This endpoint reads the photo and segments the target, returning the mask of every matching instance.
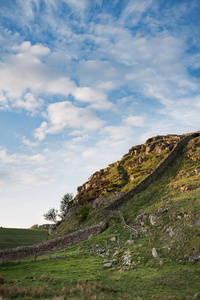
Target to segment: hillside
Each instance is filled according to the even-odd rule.
[[[114,163],[107,168],[96,173],[83,185],[73,203],[71,203],[65,219],[54,231],[50,239],[70,233],[72,238],[79,233],[87,232],[87,228],[101,222],[108,225],[100,234],[88,236],[80,242],[58,252],[44,255],[39,256],[37,264],[31,257],[23,260],[21,264],[10,263],[1,266],[2,281],[4,286],[0,287],[0,295],[16,299],[34,299],[38,298],[49,299],[97,299],[196,299],[200,298],[199,284],[200,280],[200,271],[199,267],[200,257],[200,138],[199,133],[177,136],[172,135],[155,137],[150,139],[143,145],[133,147],[119,162]],[[31,270],[29,276],[24,277],[24,268]],[[132,236],[127,229],[133,228]],[[16,288],[18,292],[16,297]]]
[[[176,135],[169,135],[165,136],[158,136],[148,139],[145,144],[132,147],[127,154],[125,154],[121,160],[108,166],[108,167],[93,174],[87,182],[77,189],[78,193],[74,200],[70,205],[66,216],[66,220],[59,225],[54,233],[54,236],[59,236],[65,233],[74,231],[80,228],[88,226],[101,219],[99,213],[101,209],[114,202],[118,202],[118,199],[130,191],[155,170],[159,165],[172,151],[176,146],[180,140],[184,139],[187,135],[178,136]],[[161,173],[162,177],[167,178],[164,183],[168,189],[168,197],[174,197],[175,190],[178,198],[178,196],[187,198],[194,193],[198,192],[199,177],[198,166],[200,155],[200,139],[197,133],[197,137],[192,138],[178,153],[173,161],[164,173]],[[135,197],[129,197],[128,201],[130,208],[126,220],[133,219],[141,212],[143,201],[133,200]],[[79,216],[86,208],[88,213],[87,220],[80,222]],[[174,173],[175,166],[181,158],[181,162],[178,167],[179,173]],[[156,193],[156,197],[167,198],[162,193],[161,197],[157,190],[152,193]],[[145,199],[145,205],[148,205],[149,200]],[[153,205],[157,205],[155,198],[153,203]],[[159,177],[153,184],[157,184]],[[146,189],[152,189],[151,186]],[[122,206],[117,209],[121,210]],[[152,209],[152,213],[156,212]],[[140,193],[136,196],[139,197]]]

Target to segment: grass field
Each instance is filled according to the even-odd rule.
[[[76,246],[68,248],[66,252],[62,251],[55,253],[51,256],[41,256],[35,263],[32,257],[24,260],[20,263],[14,262],[0,265],[0,295],[6,299],[53,299],[57,300],[72,299],[89,299],[93,300],[122,299],[126,300],[133,299],[137,300],[142,299],[197,299],[200,295],[200,270],[198,265],[187,261],[179,262],[175,259],[162,258],[163,264],[159,265],[160,259],[152,259],[151,252],[151,244],[145,250],[141,245],[147,243],[146,238],[135,240],[135,244],[127,246],[124,241],[129,237],[121,231],[116,234],[121,236],[121,232],[124,239],[120,239],[120,244],[108,241],[107,246],[109,250],[109,254],[106,259],[110,262],[117,247],[120,253],[117,263],[108,268],[103,265],[105,259],[96,253],[89,253],[87,250],[93,245],[99,245],[100,248],[105,247],[105,243],[106,239],[113,235],[112,230],[117,227],[111,227],[101,235],[93,238]],[[123,264],[121,258],[128,249],[131,253],[132,263],[129,267]]]
[[[8,228],[0,228],[0,249],[13,248],[20,246],[24,246],[31,245],[42,242],[42,241],[48,235],[48,231],[46,230],[37,230]]]

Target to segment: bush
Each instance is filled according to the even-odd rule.
[[[2,284],[6,282],[3,276],[0,275],[0,284]]]
[[[80,207],[77,213],[77,218],[79,222],[84,222],[88,217],[89,213],[91,209],[92,208],[88,205],[82,205],[84,206]]]

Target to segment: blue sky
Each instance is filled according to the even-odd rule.
[[[0,227],[29,227],[34,224],[46,223],[42,216],[51,207],[59,207],[59,203],[64,193],[71,192],[75,195],[77,186],[81,185],[96,171],[119,159],[134,145],[142,143],[149,137],[159,134],[176,133],[180,134],[200,130],[199,112],[200,108],[200,33],[200,2],[196,0],[167,0],[112,0],[108,1],[98,0],[0,0],[0,7],[0,183]]]

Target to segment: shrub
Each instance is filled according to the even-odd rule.
[[[88,217],[89,213],[91,209],[92,208],[88,205],[82,205],[84,206],[80,207],[77,213],[77,218],[79,222],[84,222]]]

